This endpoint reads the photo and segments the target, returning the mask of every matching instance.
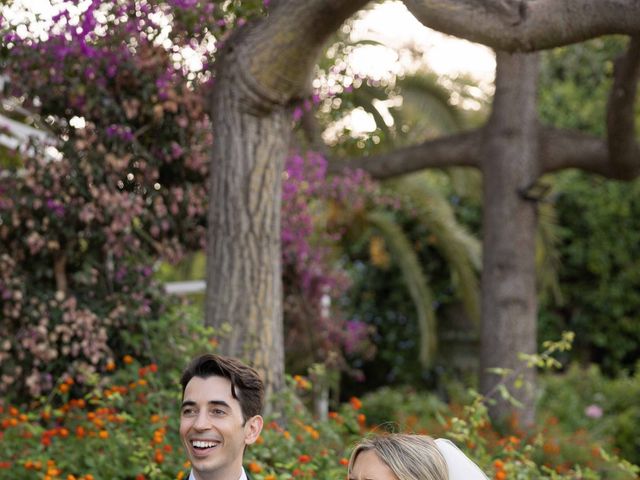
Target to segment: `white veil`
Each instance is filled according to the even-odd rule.
[[[444,457],[447,464],[449,480],[489,480],[487,476],[481,471],[479,467],[464,454],[454,443],[447,439],[436,439],[435,442],[438,449]]]

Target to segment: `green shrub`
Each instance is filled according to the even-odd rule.
[[[370,425],[388,429],[400,430],[404,431],[413,429],[426,419],[436,420],[451,410],[435,395],[421,394],[411,387],[383,387],[362,397],[363,403],[363,412],[366,416]]]
[[[543,421],[555,423],[565,432],[586,430],[601,442],[609,442],[625,458],[640,464],[640,438],[638,434],[640,427],[640,372],[638,368],[634,376],[623,375],[612,380],[603,375],[597,366],[593,365],[586,369],[574,364],[562,375],[545,376],[542,380],[542,392],[538,410]]]
[[[141,363],[128,354],[109,366],[107,375],[91,375],[85,382],[93,388],[80,396],[72,377],[61,378],[49,396],[22,407],[0,404],[0,478],[25,479],[110,480],[185,479],[189,468],[180,444],[178,432],[180,389],[177,380],[183,364],[196,353],[214,348],[214,332],[198,326],[197,318],[179,310],[157,321],[164,329],[149,332],[143,343],[159,363]],[[315,420],[301,399],[313,390],[307,378],[293,377],[288,387],[274,403],[281,406],[281,414],[266,417],[265,427],[258,441],[248,449],[245,464],[255,480],[320,479],[345,479],[348,455],[357,439],[371,431],[388,430],[419,432],[451,438],[491,476],[497,479],[546,479],[619,480],[636,478],[640,469],[602,452],[585,430],[569,437],[562,426],[525,433],[514,429],[512,433],[499,435],[489,422],[484,398],[473,394],[467,407],[446,407],[436,399],[416,392],[385,389],[361,400],[353,397],[324,421]],[[619,399],[610,404],[619,406],[626,383],[613,386]],[[631,406],[614,424],[626,421],[633,412]],[[584,449],[575,441],[582,438]]]

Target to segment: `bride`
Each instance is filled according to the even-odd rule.
[[[488,480],[487,476],[461,451],[451,441],[444,439],[436,439],[423,435],[399,434],[386,434],[367,437],[358,443],[352,453],[348,467],[348,480]]]

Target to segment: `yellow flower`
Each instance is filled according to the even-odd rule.
[[[375,266],[383,269],[388,267],[390,263],[390,259],[389,255],[386,250],[385,243],[383,238],[379,236],[373,236],[370,241],[369,248],[369,252],[372,264]]]

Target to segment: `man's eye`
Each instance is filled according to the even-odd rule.
[[[211,412],[213,415],[220,416],[225,415],[226,413],[224,410],[220,409],[212,409]]]
[[[185,416],[191,416],[195,414],[195,409],[189,408],[187,408],[182,410],[182,415]]]

